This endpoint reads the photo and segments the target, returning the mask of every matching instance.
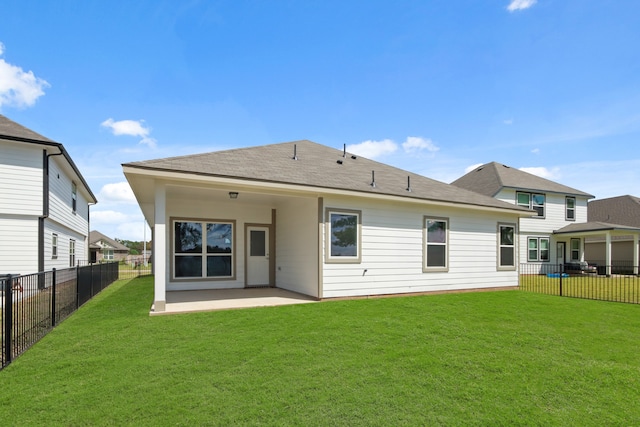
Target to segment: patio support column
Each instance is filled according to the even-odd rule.
[[[154,268],[155,272],[154,283],[154,312],[163,312],[166,308],[166,286],[167,270],[166,266],[167,262],[166,245],[166,184],[156,182],[155,191],[154,222],[155,222],[153,239]]]
[[[639,236],[636,232],[633,236],[633,274],[638,276],[639,272]]]
[[[611,234],[608,230],[606,233],[605,252],[606,273],[607,277],[611,275],[611,244],[612,246],[611,239]]]

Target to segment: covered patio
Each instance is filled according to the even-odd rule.
[[[639,275],[640,251],[639,245],[640,235],[640,228],[633,227],[622,225],[591,221],[589,222],[572,224],[555,231],[553,235],[560,235],[571,238],[581,239],[581,253],[584,253],[585,240],[590,243],[595,242],[604,244],[604,273],[609,277],[612,273],[612,267],[614,263],[612,247],[615,238],[628,238],[632,239],[633,248],[632,249],[632,270],[634,275]]]
[[[164,311],[155,311],[152,305],[150,315],[158,315],[212,311],[259,307],[302,304],[317,302],[316,298],[283,289],[270,287],[266,288],[222,289],[196,290],[174,291],[168,292]]]

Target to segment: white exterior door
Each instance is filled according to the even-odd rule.
[[[246,286],[266,286],[270,285],[269,276],[269,268],[270,264],[269,259],[269,227],[261,226],[248,226],[247,231],[246,270],[247,271]]]
[[[557,257],[556,264],[560,266],[565,264],[565,242],[557,242],[557,249],[556,254]]]

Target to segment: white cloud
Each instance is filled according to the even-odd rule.
[[[44,94],[44,89],[51,86],[48,82],[35,76],[32,71],[25,72],[20,67],[7,63],[4,59],[0,59],[0,108],[5,105],[20,108],[24,108],[33,106],[38,98]],[[4,54],[4,45],[0,42],[0,55]]]
[[[358,144],[347,145],[346,149],[348,152],[372,159],[385,155],[394,153],[398,148],[397,144],[393,141],[389,139],[385,139],[381,141],[376,141],[370,140],[362,142]]]
[[[514,120],[512,119],[505,119],[504,121],[503,119],[503,124],[508,125],[509,125],[513,124]]]
[[[540,149],[539,148],[535,148],[531,150],[531,153],[535,154],[539,154],[540,153]]]
[[[90,214],[91,225],[92,229],[99,229],[100,224],[119,224],[130,220],[130,216],[124,213],[117,211],[109,210],[101,211],[97,211],[92,210]]]
[[[507,5],[507,10],[511,12],[515,12],[514,11],[527,9],[533,6],[533,5],[537,3],[537,0],[512,0],[508,6]]]
[[[128,120],[114,121],[111,117],[100,124],[102,126],[110,129],[114,135],[118,136],[123,135],[140,137],[141,139],[139,143],[150,147],[151,148],[157,148],[156,140],[150,137],[151,128],[145,126],[144,120]]]
[[[549,169],[544,167],[523,167],[518,170],[530,173],[537,176],[548,179],[552,180],[557,179],[561,176],[560,172],[558,168]]]
[[[105,184],[100,191],[97,199],[100,201],[115,203],[137,204],[137,202],[133,192],[128,182],[120,182],[116,183]]]
[[[432,142],[432,140],[419,137],[407,137],[406,141],[402,145],[404,151],[410,154],[415,153],[419,151],[426,150],[430,152],[435,152],[440,149]]]

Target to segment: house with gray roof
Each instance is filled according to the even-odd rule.
[[[105,262],[116,261],[125,261],[130,251],[128,247],[109,237],[97,231],[94,230],[89,233],[90,253],[90,262],[93,263],[105,261]]]
[[[625,229],[640,229],[640,198],[629,195],[625,195],[610,198],[591,200],[588,205],[588,221],[609,224],[617,224],[617,233],[611,236],[611,262],[614,270],[629,272],[635,265],[636,271],[639,262],[637,234],[625,234]],[[586,258],[596,263],[604,263],[606,258],[606,236],[596,236],[587,239],[585,243]]]
[[[0,274],[26,274],[58,268],[64,268],[77,265],[77,261],[87,261],[89,254],[89,205],[98,202],[79,170],[62,144],[45,137],[5,117],[0,114],[0,237]]]
[[[597,219],[592,213],[591,203],[598,207],[598,202],[588,202],[595,197],[590,194],[532,174],[493,161],[476,168],[452,183],[452,185],[492,197],[510,204],[531,209],[535,212],[532,216],[519,219],[519,258],[521,263],[531,265],[523,268],[528,272],[555,270],[562,266],[567,269],[584,268],[597,263],[605,268],[604,273],[611,274],[611,240],[616,236],[635,235],[635,259],[638,260],[638,246],[637,237],[640,232],[640,225],[621,225],[610,217]],[[593,238],[602,240],[602,256],[596,260],[591,258],[586,249],[586,243]]]
[[[123,171],[153,232],[155,289],[153,311],[162,312],[166,310],[167,295],[173,291],[259,287],[276,287],[320,299],[342,297],[518,286],[517,226],[519,219],[536,213],[528,206],[521,206],[431,179],[337,149],[304,140],[284,143],[122,164]]]

